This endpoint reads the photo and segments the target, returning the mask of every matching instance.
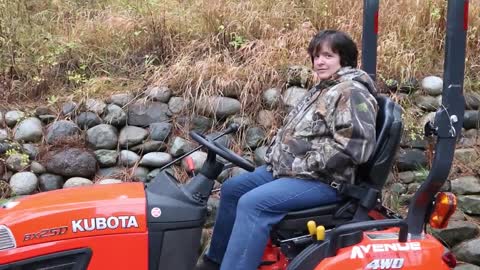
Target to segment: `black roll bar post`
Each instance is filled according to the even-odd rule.
[[[373,80],[376,80],[377,49],[378,31],[379,2],[379,0],[364,0],[363,22],[362,41],[362,70],[368,73]]]
[[[444,67],[442,101],[442,105],[436,112],[434,123],[430,125],[434,133],[437,137],[437,142],[435,146],[435,154],[430,172],[426,179],[414,196],[409,206],[409,211],[406,219],[411,237],[416,238],[421,237],[428,210],[433,202],[435,196],[447,179],[450,171],[454,155],[456,142],[461,133],[463,124],[465,105],[465,100],[463,94],[464,75],[465,69],[466,41],[466,35],[468,24],[468,0],[448,0],[447,23]]]

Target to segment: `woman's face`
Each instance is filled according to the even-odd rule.
[[[340,61],[340,57],[338,53],[333,52],[328,44],[324,44],[314,57],[313,62],[313,68],[319,79],[323,80],[327,79],[335,73],[341,68]]]

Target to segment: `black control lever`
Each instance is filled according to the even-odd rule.
[[[437,130],[433,123],[430,121],[429,121],[425,124],[424,129],[424,136],[426,137],[430,137],[434,135],[437,135]]]
[[[214,137],[213,140],[214,141],[228,134],[234,133],[235,132],[239,130],[240,125],[235,123],[232,123],[220,134]],[[170,166],[175,163],[187,156],[200,149],[204,146],[201,145],[184,154],[177,158],[178,159],[173,160],[162,167],[161,166],[160,171],[162,171]]]
[[[226,128],[228,129],[224,130],[223,134],[220,135],[213,139],[215,140],[222,136],[232,133],[237,132],[240,126],[240,125],[236,123],[232,123]]]

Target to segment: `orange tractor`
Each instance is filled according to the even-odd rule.
[[[377,123],[377,145],[371,159],[359,169],[357,185],[336,186],[345,199],[339,203],[288,213],[283,220],[272,228],[271,237],[265,251],[259,270],[366,269],[452,269],[457,262],[451,252],[424,230],[427,223],[436,228],[445,227],[456,208],[456,197],[449,193],[438,193],[447,178],[452,162],[456,141],[463,125],[464,105],[463,91],[468,5],[468,0],[449,0],[444,83],[442,105],[436,114],[435,121],[426,125],[426,135],[436,136],[435,155],[430,173],[411,201],[406,219],[401,217],[381,205],[381,191],[391,168],[400,141],[402,129],[401,109],[387,97],[378,97],[378,103],[380,108]],[[191,132],[190,136],[208,151],[208,157],[199,173],[184,185],[180,185],[173,175],[163,171],[149,183],[129,183],[72,188],[47,192],[8,201],[0,207],[0,270],[85,270],[121,269],[152,270],[192,270],[199,255],[200,240],[207,213],[207,202],[215,180],[226,166],[217,159],[217,154],[235,165],[251,171],[255,168],[251,163],[215,141],[219,137],[235,131],[238,127],[232,126],[214,139],[208,139],[199,133]],[[378,1],[365,0],[365,16],[363,69],[375,76],[375,60]]]

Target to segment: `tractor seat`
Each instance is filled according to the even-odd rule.
[[[376,121],[376,136],[377,140],[375,148],[370,158],[366,163],[359,166],[357,173],[356,183],[366,187],[366,190],[370,189],[381,191],[387,179],[392,166],[395,154],[399,146],[403,129],[400,106],[387,97],[379,96],[377,100],[379,108]],[[359,201],[347,195],[343,195],[343,201],[334,204],[319,206],[318,207],[289,212],[273,229],[277,231],[306,230],[306,224],[309,220],[313,220],[326,227],[331,227],[348,222],[352,219],[355,212],[358,207]]]

